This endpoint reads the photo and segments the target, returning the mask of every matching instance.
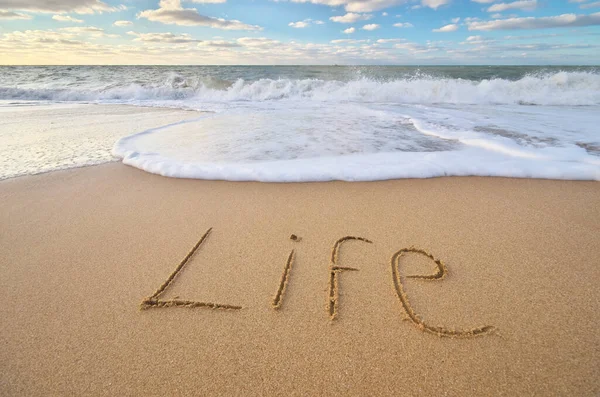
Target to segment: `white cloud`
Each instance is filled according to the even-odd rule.
[[[537,34],[531,35],[511,36],[511,35],[502,37],[506,40],[527,40],[541,38],[547,38],[560,36],[558,34],[554,33],[552,34]]]
[[[486,10],[489,12],[501,12],[512,9],[528,10],[529,11],[534,10],[537,6],[537,0],[520,0],[522,1],[517,1],[509,3],[499,3],[493,5]]]
[[[305,19],[306,20],[295,22],[291,22],[287,25],[294,28],[305,28],[310,26],[311,24],[320,25],[324,24],[324,22],[319,20]]]
[[[37,30],[27,30],[25,31],[14,31],[3,35],[2,41],[14,43],[16,47],[31,46],[51,46],[59,44],[65,46],[81,45],[84,42],[73,40],[77,36],[75,33],[65,32],[60,32]]]
[[[459,26],[456,24],[449,24],[437,29],[433,29],[433,32],[453,32],[457,30],[458,30]]]
[[[331,40],[331,43],[334,44],[356,44],[365,43],[369,42],[369,40],[365,40],[343,39],[338,39],[334,40]]]
[[[374,30],[379,29],[380,25],[378,24],[367,24],[362,27],[363,30],[373,31]]]
[[[76,33],[75,34],[91,33],[100,34],[104,32],[105,31],[101,28],[96,27],[92,26],[88,26],[84,27],[69,27],[57,29],[62,32]]]
[[[144,18],[148,20],[165,24],[171,24],[187,26],[204,26],[227,30],[262,30],[261,26],[249,25],[237,20],[227,20],[220,18],[210,17],[199,14],[197,10],[193,8],[185,9],[181,7],[181,0],[161,0],[159,4],[159,8],[155,10],[146,10],[139,13],[137,18]]]
[[[294,28],[305,28],[309,26],[310,26],[310,22],[303,21],[300,21],[296,22],[291,22],[287,25]]]
[[[428,7],[433,9],[437,9],[439,7],[447,4],[450,3],[451,0],[422,0],[421,2],[423,6]]]
[[[403,28],[410,28],[414,27],[414,25],[410,23],[407,22],[403,23],[399,22],[401,23],[396,23],[393,25],[394,27]]]
[[[83,20],[74,18],[70,16],[60,15],[55,15],[51,18],[54,20],[56,20],[62,22],[82,23],[84,22]]]
[[[13,20],[21,19],[22,20],[26,20],[33,19],[31,15],[24,14],[11,11],[4,10],[0,10],[0,19]]]
[[[527,29],[538,29],[564,27],[576,27],[600,25],[600,12],[587,15],[565,14],[557,16],[547,17],[535,17],[513,18],[500,20],[484,21],[476,21],[467,23],[469,30],[490,31],[494,30]]]
[[[417,54],[424,54],[432,52],[443,50],[443,47],[431,42],[429,42],[425,45],[409,42],[404,42],[400,43],[394,44],[394,48],[407,51],[414,55]]]
[[[127,9],[124,5],[113,7],[99,0],[12,0],[0,0],[0,9],[28,11],[47,13],[66,13],[89,14],[108,12],[114,12]]]
[[[342,16],[334,16],[329,18],[331,21],[339,23],[354,23],[361,20],[368,20],[374,17],[370,14],[368,14],[346,13],[348,14],[346,14]]]
[[[113,23],[114,26],[122,27],[129,26],[133,25],[133,22],[125,20],[118,20]]]
[[[450,21],[454,24],[455,24],[459,22],[461,18],[459,17],[455,17],[457,18],[454,18]]]
[[[81,27],[69,27],[57,29],[62,33],[66,33],[73,34],[79,36],[84,35],[88,35],[97,38],[102,37],[117,38],[121,36],[114,34],[109,34],[105,33],[104,29],[92,26],[85,26]]]
[[[139,42],[162,43],[180,44],[185,43],[195,43],[200,42],[203,40],[194,39],[188,34],[179,34],[179,35],[171,33],[138,33],[129,31],[127,34],[137,37],[133,40]]]
[[[275,40],[270,39],[265,37],[257,37],[259,38],[251,37],[244,37],[236,39],[238,43],[244,46],[253,47],[269,47],[274,46],[280,44],[280,42]]]
[[[407,2],[407,0],[290,0],[297,3],[308,3],[325,5],[333,7],[344,6],[345,10],[349,12],[371,12],[403,4]]]
[[[343,33],[347,34],[351,34],[355,32],[357,30],[353,27],[346,29],[342,31]]]
[[[394,43],[406,41],[405,39],[401,39],[395,38],[393,39],[379,39],[378,38],[377,43],[381,44]]]
[[[461,44],[476,45],[484,45],[489,44],[495,42],[495,40],[491,39],[484,38],[483,36],[477,35],[475,36],[469,36],[465,41],[460,43]]]
[[[388,16],[388,13],[386,12],[382,12],[382,14],[380,15],[384,16]]]
[[[7,64],[137,64],[142,63],[165,64],[335,64],[448,64],[515,63],[520,53],[527,52],[531,60],[540,63],[555,62],[567,58],[572,63],[578,62],[599,63],[598,45],[558,45],[546,43],[536,44],[514,44],[510,46],[492,45],[475,45],[476,39],[469,40],[473,44],[454,47],[446,41],[415,43],[400,39],[380,39],[376,42],[359,40],[339,43],[315,43],[281,42],[264,37],[243,37],[237,40],[228,40],[213,36],[211,40],[196,42],[194,38],[176,32],[173,37],[154,38],[150,41],[130,41],[126,44],[119,43],[109,44],[86,41],[87,34],[78,35],[74,32],[45,30],[21,32],[0,33],[0,59]],[[169,40],[181,41],[175,44]]]
[[[242,47],[239,43],[235,42],[231,42],[224,40],[209,40],[207,41],[202,41],[198,43],[198,46],[219,47],[217,48],[229,48]]]
[[[483,37],[478,35],[476,36],[471,36],[467,37],[466,41],[469,42],[479,42],[483,40]]]
[[[496,0],[472,0],[470,1],[482,4],[487,4],[492,3]]]
[[[600,7],[600,1],[598,1],[596,2],[580,5],[580,7],[578,8],[585,9],[599,7]]]

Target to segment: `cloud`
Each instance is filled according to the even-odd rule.
[[[578,8],[585,9],[599,7],[600,7],[600,1],[595,2],[586,4],[579,5],[581,6]]]
[[[528,10],[529,11],[534,10],[537,6],[537,0],[520,0],[522,1],[517,1],[510,3],[499,3],[493,5],[486,10],[489,12],[501,12],[512,9]]]
[[[457,30],[458,30],[459,26],[456,24],[449,24],[440,28],[431,30],[434,32],[453,32]]]
[[[407,22],[403,23],[399,22],[401,23],[397,23],[393,24],[394,27],[403,28],[411,28],[415,26]]]
[[[206,41],[202,41],[197,45],[200,46],[216,47],[221,48],[229,48],[242,47],[239,43],[235,42],[231,42],[223,40],[210,40]]]
[[[179,35],[171,33],[138,33],[129,31],[127,34],[137,37],[133,41],[139,42],[162,43],[180,44],[185,43],[197,43],[203,41],[196,39],[192,38],[189,34],[179,34]]]
[[[12,0],[0,0],[0,9],[16,10],[47,13],[66,13],[89,14],[108,12],[115,12],[127,9],[127,7],[123,5],[115,7],[110,6],[99,0]]]
[[[32,19],[32,16],[27,14],[17,13],[12,11],[0,10],[0,19],[11,20],[16,20],[20,19],[23,20],[27,20]]]
[[[378,24],[367,24],[362,27],[363,30],[372,31],[373,31],[380,28],[380,25]]]
[[[220,18],[209,17],[199,14],[197,10],[193,8],[185,9],[181,7],[181,0],[161,0],[159,4],[159,8],[155,10],[146,10],[139,13],[137,18],[144,18],[154,22],[159,22],[165,24],[172,24],[186,26],[205,26],[219,29],[230,30],[262,30],[261,26],[253,25],[249,25],[237,20],[227,20]]]
[[[407,2],[407,0],[291,0],[292,2],[301,3],[308,3],[325,5],[333,7],[344,6],[345,10],[349,12],[371,12],[403,4]]]
[[[331,43],[334,44],[358,44],[365,43],[369,42],[369,40],[365,40],[343,39],[338,39],[334,40],[331,40]]]
[[[88,35],[97,38],[102,37],[117,38],[121,36],[114,34],[109,34],[105,33],[104,29],[92,26],[87,26],[81,27],[69,27],[57,29],[62,33],[66,33],[73,34],[79,36],[84,35]]]
[[[309,26],[310,26],[310,22],[303,21],[300,21],[296,22],[291,22],[287,25],[294,28],[305,28]]]
[[[484,21],[475,21],[466,23],[470,31],[476,30],[479,31],[505,30],[543,29],[547,28],[570,27],[578,27],[600,25],[600,12],[587,15],[565,14],[557,16],[545,17],[535,17],[513,18],[500,20]]]
[[[469,36],[465,41],[460,43],[460,44],[477,45],[484,45],[488,44],[493,43],[496,41],[492,39],[485,38],[479,35],[475,35],[477,36]]]
[[[10,33],[4,33],[2,41],[12,43],[17,47],[28,46],[32,47],[51,46],[57,44],[69,46],[80,45],[84,42],[73,40],[76,36],[76,34],[67,32],[60,32],[37,30],[27,30],[25,31],[14,31]]]
[[[54,20],[56,20],[62,22],[82,23],[84,22],[83,20],[74,18],[70,16],[59,15],[55,15],[51,18]]]
[[[309,18],[302,21],[295,22],[291,22],[287,25],[294,28],[305,28],[310,26],[311,24],[320,25],[324,24],[324,22],[319,20],[313,20]]]
[[[407,40],[405,39],[393,38],[395,39],[378,39],[376,42],[380,44],[395,43],[399,42],[403,42]]]
[[[236,39],[238,43],[244,46],[253,47],[271,47],[279,44],[280,42],[275,40],[264,37],[257,37],[259,38],[251,37],[244,37]]]
[[[382,12],[382,14],[380,15],[384,16],[388,16],[388,13],[386,12]]]
[[[439,7],[447,4],[450,3],[450,0],[422,0],[421,2],[423,6],[428,7],[433,9],[437,9]]]
[[[113,23],[114,26],[122,27],[129,26],[133,25],[133,22],[125,20],[118,20]]]
[[[346,29],[342,31],[345,34],[351,34],[355,32],[357,30],[353,27]]]
[[[14,50],[18,50],[26,47],[42,49],[47,52],[54,52],[56,45],[69,47],[87,45],[91,46],[95,45],[81,40],[82,38],[89,37],[97,38],[102,37],[112,37],[116,35],[107,35],[103,29],[91,26],[85,27],[71,27],[61,28],[56,31],[52,30],[37,30],[15,31],[3,35],[1,42],[9,42],[14,43]]]
[[[429,42],[425,45],[409,42],[405,42],[401,43],[394,44],[394,48],[397,49],[408,51],[412,54],[421,54],[439,51],[443,49],[443,48],[436,44],[431,42]]]
[[[552,34],[539,34],[529,35],[513,36],[511,35],[502,37],[506,40],[527,40],[537,38],[547,38],[560,36],[558,34],[554,33]]]
[[[529,59],[538,63],[555,63],[567,58],[570,63],[597,63],[600,59],[597,45],[570,45],[542,43],[537,44],[519,43],[508,46],[494,45],[475,46],[476,39],[471,39],[473,45],[454,47],[447,41],[416,43],[397,38],[372,41],[357,40],[352,42],[332,43],[315,43],[281,42],[265,37],[244,37],[231,41],[213,36],[211,40],[196,42],[194,38],[177,33],[160,41],[133,41],[109,44],[85,41],[89,34],[61,31],[46,30],[38,31],[0,33],[0,59],[7,64],[149,64],[295,64],[449,64],[514,63],[523,51],[529,53]],[[168,40],[179,40],[185,42],[173,43]]]
[[[482,4],[487,4],[492,3],[496,0],[472,0],[470,1]]]
[[[348,14],[346,14],[342,16],[334,16],[329,18],[331,21],[339,23],[354,23],[361,20],[368,20],[374,17],[370,14],[368,14],[346,13]]]

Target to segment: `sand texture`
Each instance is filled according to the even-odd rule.
[[[358,183],[269,184],[169,179],[115,163],[0,181],[0,394],[8,396],[321,395],[495,395],[592,396],[600,394],[600,288],[600,183],[493,178],[449,178]]]

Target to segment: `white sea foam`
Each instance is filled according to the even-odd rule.
[[[163,81],[150,84],[131,83],[115,85],[95,83],[70,89],[55,83],[14,87],[0,87],[0,99],[13,100],[90,101],[117,103],[164,101],[183,101],[179,105],[190,107],[199,106],[203,104],[247,101],[252,102],[288,100],[306,100],[328,102],[346,101],[438,104],[520,104],[543,105],[600,105],[600,74],[589,72],[558,72],[549,74],[529,75],[515,81],[498,78],[478,81],[426,76],[422,75],[386,81],[364,78],[348,81],[309,79],[260,79],[252,82],[237,78],[234,82],[207,80],[182,81],[181,77],[174,75]]]
[[[335,180],[362,181],[402,178],[419,178],[452,175],[504,176],[510,177],[600,180],[600,157],[589,150],[595,146],[582,144],[591,140],[597,141],[596,127],[598,120],[582,108],[552,109],[507,105],[500,109],[483,106],[466,110],[453,107],[434,107],[419,105],[390,106],[384,105],[368,106],[351,104],[325,107],[301,106],[294,109],[261,110],[215,114],[191,121],[162,127],[121,139],[115,145],[113,153],[125,163],[153,173],[173,177],[246,181],[290,182]],[[578,117],[577,129],[569,129],[569,122]],[[553,126],[551,132],[545,129],[548,124]]]
[[[13,84],[4,84],[0,78],[0,98],[11,107],[21,107],[26,103],[89,102],[104,104],[128,104],[212,111],[196,120],[166,125],[148,131],[139,126],[136,134],[123,137],[132,132],[115,130],[82,135],[76,132],[45,134],[42,139],[33,140],[32,135],[20,137],[9,131],[0,131],[0,144],[18,145],[20,152],[11,151],[8,176],[107,161],[111,158],[106,148],[119,139],[111,152],[127,164],[158,174],[175,177],[282,182],[340,180],[372,180],[449,175],[469,175],[600,180],[600,75],[596,69],[523,73],[498,67],[493,70],[508,78],[451,79],[438,70],[438,75],[400,72],[393,68],[378,69],[348,78],[351,70],[335,68],[315,69],[290,68],[205,68],[210,77],[196,77],[194,69],[184,69],[185,75],[153,67],[124,70],[132,76],[125,76],[122,69],[98,68],[93,70],[46,67],[41,69],[25,69],[32,76],[22,77],[21,69],[12,72]],[[479,75],[488,69],[468,67],[464,75]],[[323,78],[306,78],[314,72],[327,73]],[[43,152],[43,162],[29,154]],[[80,153],[80,148],[95,148],[89,153]],[[388,73],[387,78],[377,78],[376,73]],[[273,77],[275,73],[284,73],[282,78]]]

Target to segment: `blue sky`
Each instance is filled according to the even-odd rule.
[[[55,0],[51,2],[36,0],[0,0],[0,63],[9,64],[600,64],[600,0],[286,0]]]

